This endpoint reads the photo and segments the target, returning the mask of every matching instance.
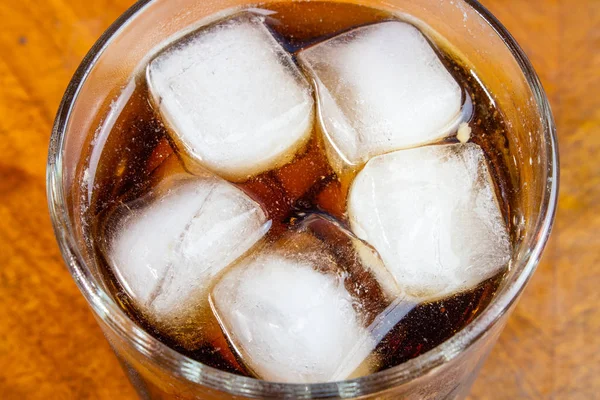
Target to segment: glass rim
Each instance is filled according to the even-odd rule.
[[[163,366],[180,378],[221,391],[240,396],[257,396],[267,393],[271,395],[291,395],[301,398],[327,398],[332,396],[349,397],[376,393],[391,386],[404,384],[454,359],[476,342],[511,308],[535,270],[550,234],[556,211],[559,181],[558,166],[558,148],[555,125],[547,97],[537,75],[527,57],[509,32],[487,9],[476,0],[461,0],[477,12],[482,19],[487,22],[507,47],[518,64],[535,99],[541,122],[546,150],[548,155],[546,169],[548,183],[543,194],[539,215],[530,235],[536,238],[533,248],[523,257],[516,259],[513,265],[515,273],[502,290],[476,319],[449,339],[426,353],[399,365],[364,377],[335,382],[311,384],[275,383],[238,375],[212,368],[177,352],[153,337],[135,324],[105,291],[95,283],[78,248],[70,221],[62,185],[62,164],[65,136],[70,116],[78,95],[90,72],[115,35],[133,18],[143,11],[146,6],[156,0],[140,0],[127,10],[106,30],[89,51],[74,74],[64,94],[56,116],[50,140],[46,177],[48,202],[53,228],[64,260],[77,285],[96,314],[121,338],[132,343],[138,352]]]

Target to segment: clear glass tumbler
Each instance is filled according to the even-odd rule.
[[[209,367],[184,356],[167,347],[134,324],[114,301],[101,277],[86,237],[80,206],[87,193],[80,166],[84,149],[89,148],[94,131],[109,115],[110,103],[122,89],[149,52],[162,41],[183,28],[228,9],[254,5],[252,0],[141,0],[117,20],[96,43],[80,65],[67,89],[57,115],[50,143],[47,176],[49,207],[57,239],[70,272],[90,305],[99,324],[141,398],[150,399],[220,399],[275,398],[329,399],[340,398],[381,399],[452,399],[465,397],[481,366],[501,331],[516,301],[536,267],[553,222],[558,190],[558,160],[555,127],[547,99],[536,75],[523,52],[501,24],[476,0],[341,0],[346,2],[379,8],[409,19],[432,35],[440,35],[461,53],[483,82],[505,114],[510,128],[507,156],[512,181],[518,189],[517,198],[510,210],[510,217],[515,229],[516,247],[508,275],[491,304],[472,323],[449,340],[432,350],[399,366],[366,377],[326,384],[277,384],[235,375]]]

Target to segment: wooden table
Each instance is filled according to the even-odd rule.
[[[91,313],[64,266],[52,233],[45,198],[45,169],[47,146],[52,122],[63,92],[73,72],[88,49],[105,28],[130,4],[132,0],[1,0],[0,5],[0,383],[0,399],[134,399],[135,395],[95,322]],[[600,0],[484,0],[485,4],[499,17],[522,45],[538,72],[551,100],[558,126],[562,164],[560,206],[553,235],[540,266],[475,385],[471,399],[588,399],[600,397],[600,151]]]

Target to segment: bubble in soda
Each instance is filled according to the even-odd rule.
[[[277,382],[310,383],[348,379],[393,367],[442,343],[470,322],[491,300],[512,253],[507,213],[511,187],[503,161],[506,150],[497,148],[506,132],[501,112],[470,70],[447,48],[411,25],[379,10],[335,3],[310,4],[283,3],[269,6],[269,13],[238,12],[187,34],[154,53],[144,75],[134,77],[134,90],[104,144],[94,181],[90,222],[107,281],[125,311],[148,332],[175,349],[206,364],[235,373]]]

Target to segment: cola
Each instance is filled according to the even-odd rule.
[[[237,374],[269,379],[269,374],[248,360],[250,351],[241,351],[232,327],[214,305],[215,296],[202,295],[179,317],[168,321],[155,316],[136,299],[110,255],[115,226],[124,219],[123,210],[133,209],[150,198],[159,199],[175,190],[179,186],[161,186],[168,182],[215,175],[241,195],[245,195],[262,209],[269,224],[263,235],[248,245],[248,250],[231,262],[235,266],[260,258],[252,254],[293,244],[302,252],[309,248],[331,260],[342,271],[330,273],[340,278],[355,307],[361,308],[362,326],[372,328],[395,303],[387,282],[391,278],[360,257],[366,251],[374,252],[377,264],[383,262],[377,248],[353,229],[348,212],[348,197],[357,174],[364,168],[364,162],[341,167],[339,162],[333,160],[324,138],[323,126],[315,122],[287,155],[272,168],[232,176],[215,167],[196,165],[174,131],[174,124],[161,109],[164,99],[156,96],[145,72],[139,72],[112,107],[116,117],[101,126],[107,133],[103,140],[92,140],[89,153],[99,155],[92,168],[91,157],[84,157],[84,183],[93,183],[85,218],[106,285],[128,316],[154,337],[181,353],[210,366]],[[349,373],[334,375],[338,379],[371,373],[393,367],[427,352],[450,338],[474,320],[493,299],[505,272],[503,268],[474,286],[437,298],[408,297],[402,302],[402,315],[378,334],[377,338]],[[436,141],[436,145],[450,145],[468,141],[479,146],[483,151],[499,209],[507,232],[512,232],[509,210],[516,199],[515,183],[510,180],[506,162],[508,152],[507,127],[502,113],[477,75],[448,43],[438,40],[421,29],[436,56],[460,87],[463,121],[469,128],[466,134],[462,125],[452,125],[450,134]],[[320,102],[314,81],[300,55],[303,50],[354,30],[400,19],[381,10],[336,2],[263,4],[242,18],[258,18],[289,57],[288,61],[303,74],[295,78],[304,81],[315,104]],[[219,270],[207,285],[212,288],[222,275]]]

